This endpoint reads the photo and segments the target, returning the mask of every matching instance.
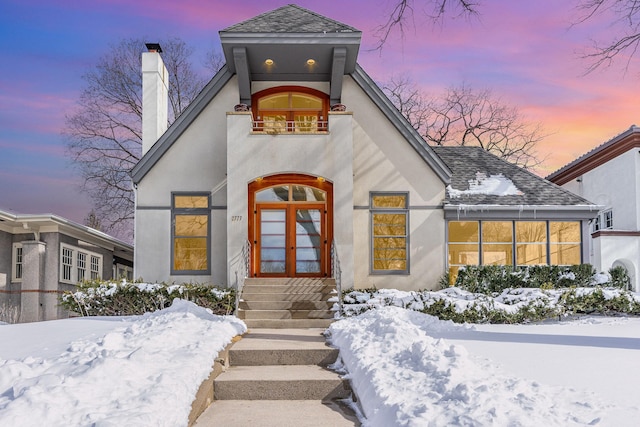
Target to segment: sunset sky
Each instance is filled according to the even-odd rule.
[[[465,83],[475,89],[489,89],[506,103],[518,107],[527,121],[540,122],[549,135],[537,149],[546,159],[538,173],[546,175],[637,123],[637,89],[640,82],[640,61],[632,57],[626,72],[627,58],[621,58],[608,68],[584,75],[589,63],[579,56],[596,40],[607,41],[617,33],[606,14],[572,27],[578,18],[575,1],[541,0],[532,1],[480,0],[480,17],[469,20],[448,18],[434,27],[423,12],[424,1],[415,0],[414,23],[402,37],[395,32],[382,51],[375,51],[375,28],[384,22],[394,0],[363,0],[323,1],[299,0],[296,4],[357,28],[364,33],[358,61],[375,80],[385,81],[395,74],[405,73],[428,93],[438,94],[448,87]],[[207,51],[219,48],[218,30],[288,3],[274,0],[242,0],[233,2],[218,0],[91,0],[1,0],[0,5],[0,209],[16,213],[53,213],[81,223],[91,208],[89,200],[79,190],[81,179],[70,165],[61,133],[66,116],[73,112],[84,83],[82,77],[112,45],[124,38],[142,37],[150,41],[179,36],[195,49],[194,62],[201,64]]]

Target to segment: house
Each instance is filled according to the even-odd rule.
[[[143,157],[131,173],[136,190],[135,276],[148,281],[193,281],[235,286],[246,265],[250,277],[328,277],[336,274],[336,253],[339,262],[343,287],[391,287],[401,289],[433,288],[447,270],[454,274],[461,265],[484,263],[530,264],[579,263],[588,257],[581,239],[595,213],[592,203],[477,148],[433,148],[427,145],[357,62],[361,31],[295,5],[287,5],[224,29],[219,32],[226,63],[173,125],[166,130],[166,75],[158,45],[148,45],[150,51],[143,53],[144,129]]]
[[[638,179],[640,175],[640,127],[633,125],[627,130],[585,154],[551,174],[546,179],[594,202],[602,208],[591,223],[588,238],[590,249],[589,260],[598,271],[606,271],[612,267],[621,266],[625,268],[630,276],[632,289],[640,292],[640,284],[638,274],[640,263],[640,183]]]
[[[66,318],[69,314],[58,305],[58,297],[61,292],[74,289],[78,282],[91,279],[132,278],[133,270],[133,247],[104,233],[51,214],[34,215],[30,214],[15,214],[0,210],[0,312],[12,322],[28,322]]]

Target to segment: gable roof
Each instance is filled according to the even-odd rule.
[[[289,4],[246,20],[223,29],[222,32],[255,33],[329,33],[352,32],[359,32],[357,29],[314,12],[294,4]]]
[[[336,44],[344,48],[344,69],[338,73],[351,75],[354,80],[391,122],[404,138],[433,170],[443,183],[449,184],[451,172],[443,161],[436,156],[425,141],[374,82],[357,63],[356,59],[361,33],[354,28],[295,5],[287,5],[229,27],[220,32],[221,39],[227,62],[189,106],[141,159],[131,172],[133,183],[138,184],[155,164],[173,144],[224,86],[236,72],[236,65],[234,59],[234,48],[241,45],[248,49],[245,59],[251,56],[251,49],[264,53],[266,45],[274,44],[283,47],[290,61],[295,46],[287,47],[289,43],[305,46],[329,46]],[[310,38],[299,38],[300,34],[307,34]],[[258,68],[250,64],[246,69]],[[333,76],[336,84],[343,85]],[[331,47],[332,56],[337,52]],[[239,75],[239,86],[243,78]],[[336,95],[332,87],[332,98]],[[274,75],[269,75],[272,79],[277,80]],[[303,49],[306,55],[310,52]],[[253,79],[256,74],[252,72]]]
[[[559,185],[562,185],[573,180],[633,148],[640,148],[640,126],[632,125],[629,129],[600,145],[549,175],[545,178]]]
[[[587,200],[520,167],[506,161],[488,152],[480,147],[458,146],[436,146],[431,148],[444,162],[452,170],[451,184],[447,189],[444,203],[446,208],[455,210],[472,206],[476,206],[486,210],[497,209],[525,211],[548,211],[569,210],[575,213],[576,210],[583,210],[588,218],[597,213],[597,206]],[[502,182],[513,184],[520,194],[494,192],[470,191],[471,184],[479,179],[501,176]]]

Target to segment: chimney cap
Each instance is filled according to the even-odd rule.
[[[161,47],[159,43],[147,43],[145,44],[149,52],[153,52],[162,53],[162,51]]]

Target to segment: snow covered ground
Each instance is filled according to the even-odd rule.
[[[595,317],[533,325],[458,325],[413,311],[395,307],[383,307],[334,323],[329,330],[330,341],[340,348],[343,364],[359,398],[368,426],[579,426],[637,426],[640,413],[638,388],[640,373],[636,366],[640,356],[640,319]]]
[[[640,318],[591,317],[532,325],[458,325],[398,307],[383,307],[332,324],[329,338],[337,345],[366,415],[365,426],[569,426],[588,425],[625,427],[638,425],[640,417],[640,368]],[[215,316],[192,304],[177,300],[171,308],[147,315],[122,318],[82,318],[17,325],[0,325],[0,426],[184,426],[199,383],[207,377],[215,356],[235,335],[245,331],[245,324],[236,318]]]
[[[199,386],[208,376],[217,353],[227,345],[233,337],[246,331],[244,323],[233,316],[214,316],[204,309],[183,300],[175,300],[172,307],[151,314],[121,318],[82,318],[14,325],[0,325],[0,426],[97,426],[186,426],[191,404]]]

